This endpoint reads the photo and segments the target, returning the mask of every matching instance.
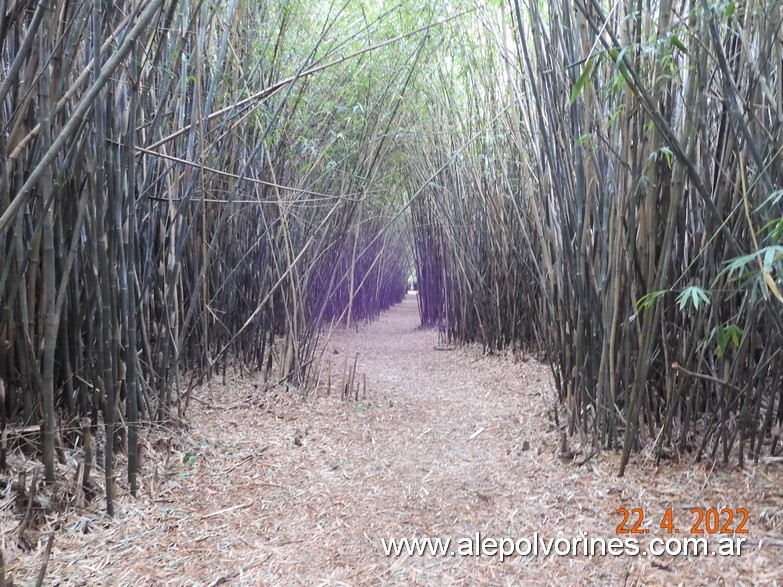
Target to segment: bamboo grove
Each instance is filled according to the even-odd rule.
[[[758,459],[762,451],[779,452],[783,404],[783,303],[781,277],[783,258],[783,132],[783,4],[772,1],[725,2],[680,0],[610,2],[583,0],[542,3],[513,0],[503,5],[501,17],[471,24],[474,43],[455,71],[441,66],[439,76],[449,79],[451,90],[432,94],[431,117],[456,134],[431,136],[421,147],[420,157],[463,149],[412,208],[423,319],[458,341],[480,341],[490,350],[510,345],[543,349],[552,365],[559,401],[567,417],[558,424],[593,449],[622,449],[621,475],[633,450],[649,449],[657,459],[690,453],[691,458]],[[428,165],[415,164],[418,181],[424,179]]]
[[[70,454],[82,454],[79,474],[86,486],[102,467],[110,514],[114,479],[126,473],[132,492],[137,488],[140,432],[181,420],[198,382],[233,369],[257,371],[268,381],[307,388],[318,369],[318,341],[324,327],[371,319],[404,296],[409,274],[416,276],[422,325],[437,326],[451,341],[542,351],[551,365],[557,391],[556,424],[594,449],[622,450],[621,475],[633,450],[651,450],[657,459],[675,455],[743,460],[779,451],[783,413],[783,208],[781,143],[783,114],[783,5],[777,1],[599,0],[456,2],[429,5],[279,0],[186,3],[169,0],[0,2],[0,150],[0,351],[2,468],[11,445],[41,457],[47,482]]]
[[[41,455],[49,483],[67,454],[83,449],[80,473],[85,485],[103,467],[108,511],[112,513],[115,462],[125,464],[131,491],[137,488],[139,430],[180,419],[196,383],[230,368],[258,370],[271,382],[306,387],[311,381],[320,324],[370,319],[404,295],[409,273],[409,248],[391,219],[394,203],[379,178],[388,133],[422,47],[423,32],[399,21],[368,16],[355,7],[326,7],[319,16],[297,2],[174,2],[155,1],[2,2],[0,7],[3,78],[0,93],[2,169],[0,367],[2,386],[3,468],[9,445]],[[43,438],[15,436],[15,432],[40,424]],[[385,60],[383,69],[368,67],[375,53]],[[396,38],[397,51],[383,51],[383,43]]]

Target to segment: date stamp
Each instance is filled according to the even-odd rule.
[[[688,516],[675,516],[672,508],[667,508],[659,518],[645,515],[645,511],[641,508],[618,508],[615,513],[622,517],[616,528],[616,533],[622,535],[641,535],[650,534],[656,524],[664,533],[675,534],[686,532],[697,535],[723,535],[748,534],[748,510],[744,508],[703,508],[693,507]]]

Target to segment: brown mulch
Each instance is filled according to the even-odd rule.
[[[120,483],[116,519],[103,515],[100,501],[43,519],[27,550],[20,541],[11,488],[0,496],[3,550],[7,575],[23,586],[36,578],[51,529],[56,529],[45,585],[544,585],[736,585],[774,585],[783,583],[783,465],[775,461],[745,468],[692,464],[691,460],[669,461],[657,469],[644,451],[636,456],[625,477],[617,478],[619,456],[608,451],[590,458],[571,445],[564,454],[550,414],[554,393],[548,368],[524,356],[483,357],[479,349],[437,350],[437,331],[419,329],[415,297],[410,298],[358,332],[337,332],[328,344],[319,388],[305,397],[299,389],[267,388],[258,379],[237,377],[224,386],[215,381],[196,390],[185,433],[153,431],[144,437],[144,472],[138,498],[132,498]],[[497,557],[384,556],[380,539],[411,537],[529,537],[615,537],[620,507],[644,509],[654,535],[662,535],[657,522],[668,507],[684,527],[690,525],[692,507],[747,508],[750,513],[748,541],[741,557],[512,557],[500,563]],[[358,352],[356,382],[367,380],[358,400],[340,398],[343,365],[352,365]]]

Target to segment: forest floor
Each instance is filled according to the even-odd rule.
[[[20,548],[16,525],[4,514],[2,530],[7,575],[19,585],[32,584],[43,559],[49,528],[56,528],[45,585],[580,585],[783,585],[783,463],[771,462],[745,468],[693,464],[692,458],[673,459],[656,468],[646,452],[636,455],[625,477],[617,478],[619,456],[609,451],[590,458],[572,445],[564,456],[551,411],[554,395],[549,368],[522,354],[484,357],[479,349],[437,350],[437,331],[419,329],[416,298],[411,296],[359,332],[338,332],[329,343],[331,394],[327,395],[325,373],[318,389],[305,398],[298,390],[268,389],[252,375],[236,376],[224,385],[218,379],[195,390],[185,431],[169,434],[157,430],[144,436],[144,472],[138,498],[132,498],[120,482],[116,518],[105,517],[100,501],[45,519],[29,550]],[[668,507],[685,537],[696,518],[690,508],[746,508],[750,515],[740,556],[586,556],[581,552],[568,556],[480,556],[384,555],[382,540],[417,537],[452,538],[451,550],[467,552],[467,539],[539,539],[618,538],[619,508],[642,508],[649,533],[638,538],[642,552],[654,537],[669,537],[659,524]],[[366,394],[346,402],[337,392],[344,363],[352,364],[358,352],[357,381],[366,380]],[[719,536],[708,536],[710,548],[717,546]]]

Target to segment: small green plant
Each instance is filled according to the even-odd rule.
[[[773,277],[774,273],[778,275],[783,274],[783,245],[770,245],[759,249],[749,254],[740,256],[727,261],[726,265],[716,277],[713,282],[713,286],[720,278],[724,277],[728,280],[739,279],[743,280],[743,288],[750,286],[761,291],[762,298],[766,299],[770,291],[779,301],[783,302],[783,297]],[[748,266],[755,262],[758,266],[758,272]]]
[[[743,335],[743,330],[733,323],[729,323],[717,327],[717,347],[715,354],[718,358],[722,358],[724,355],[730,343],[732,343],[735,349],[738,349]]]
[[[196,462],[199,456],[193,453],[187,452],[183,454],[182,461],[183,464],[189,466],[193,466]]]
[[[710,299],[707,291],[700,287],[691,285],[685,288],[680,294],[677,299],[678,306],[681,311],[685,310],[688,305],[691,305],[695,310],[699,310],[702,305],[706,306],[710,304]]]

